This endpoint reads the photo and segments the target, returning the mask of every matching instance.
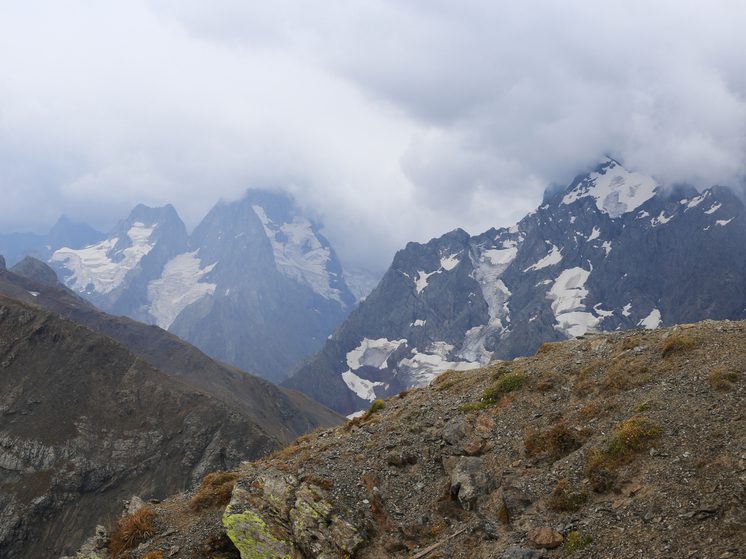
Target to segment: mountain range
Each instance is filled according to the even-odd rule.
[[[542,343],[580,336],[591,330],[612,331],[633,328],[651,328],[704,319],[737,319],[746,317],[746,220],[743,203],[729,188],[715,187],[699,192],[687,186],[664,188],[652,178],[626,169],[614,159],[606,159],[594,170],[575,179],[566,188],[547,193],[541,205],[512,227],[489,230],[473,237],[459,228],[425,244],[411,243],[397,253],[380,283],[324,344],[323,348],[284,383],[347,415],[370,406],[370,402],[414,386],[424,386],[444,370],[477,368],[491,361],[533,354]]]
[[[0,237],[0,249],[5,249],[11,265],[27,253],[49,262],[65,285],[104,311],[165,328],[218,359],[277,382],[285,378],[300,362],[317,351],[331,332],[345,318],[358,299],[365,297],[377,280],[366,270],[356,269],[346,275],[330,243],[320,232],[320,225],[305,216],[289,196],[252,189],[236,202],[218,202],[190,234],[172,205],[155,208],[139,205],[105,235],[63,217],[47,235],[13,234]]]

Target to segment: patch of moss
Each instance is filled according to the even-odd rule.
[[[578,531],[571,531],[564,540],[563,550],[567,555],[572,554],[588,546],[594,539],[588,534],[583,535]]]
[[[498,403],[502,397],[510,393],[521,389],[526,383],[528,379],[524,373],[520,372],[502,374],[493,385],[485,389],[479,401],[471,403],[463,404],[458,408],[462,411],[472,411],[481,410],[492,406]]]

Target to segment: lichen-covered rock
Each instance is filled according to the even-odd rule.
[[[244,470],[233,491],[232,498],[223,516],[223,522],[227,534],[241,554],[242,559],[299,559],[305,557],[313,557],[319,559],[340,559],[350,557],[363,542],[363,538],[355,527],[337,514],[328,493],[319,486],[299,481],[295,476],[273,469],[260,470],[255,465]]]
[[[332,505],[325,494],[324,490],[317,486],[304,483],[297,489],[295,506],[290,511],[293,534],[296,542],[306,554],[319,559],[331,559],[351,556],[357,547],[362,543],[363,539],[354,527],[334,513]]]
[[[265,521],[258,514],[248,511],[240,513],[234,511],[229,504],[223,517],[223,522],[227,534],[241,554],[241,559],[293,559],[297,556],[291,543],[275,537]]]

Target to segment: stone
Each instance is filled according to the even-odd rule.
[[[549,527],[542,527],[532,530],[528,535],[529,540],[538,548],[551,549],[559,547],[563,542],[564,538],[559,532]]]
[[[459,415],[448,421],[443,428],[442,433],[442,439],[451,446],[460,446],[463,440],[473,431],[473,427],[467,416]]]
[[[508,548],[502,555],[502,559],[543,559],[544,555],[539,551],[533,549],[529,549],[517,547],[513,546]]]
[[[484,470],[482,457],[472,457],[462,456],[457,460],[450,477],[450,493],[459,503],[465,510],[473,510],[476,502],[479,497],[489,492],[491,482],[490,478]]]
[[[503,479],[498,498],[500,505],[499,513],[501,521],[506,524],[513,522],[531,503],[531,499],[520,484],[518,480],[514,478],[507,477]]]
[[[472,438],[466,442],[463,446],[463,452],[468,456],[475,456],[481,454],[484,448],[484,441],[479,438]]]

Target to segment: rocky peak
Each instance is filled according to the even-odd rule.
[[[11,272],[46,286],[53,287],[59,285],[59,281],[57,275],[53,269],[45,263],[35,258],[28,256],[11,268]]]

